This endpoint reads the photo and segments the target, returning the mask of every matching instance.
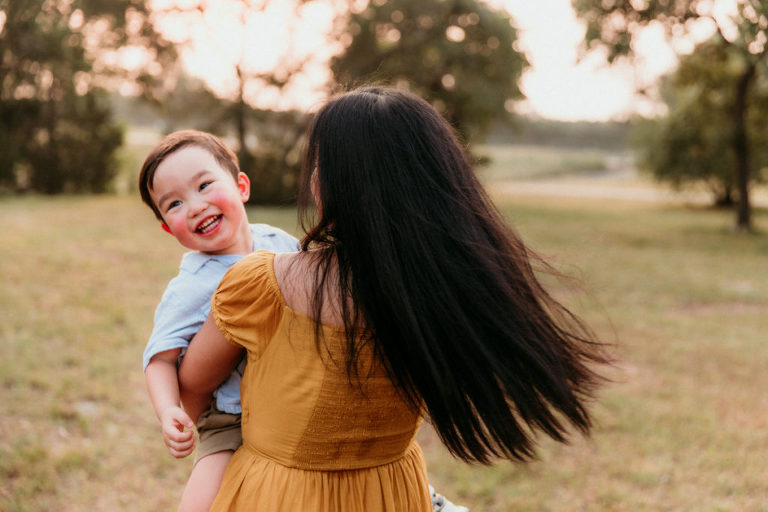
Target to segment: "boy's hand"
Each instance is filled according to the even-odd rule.
[[[161,414],[161,426],[163,439],[171,455],[177,458],[182,458],[187,456],[193,452],[195,447],[194,424],[188,414],[181,408],[177,406],[170,406],[163,410]]]

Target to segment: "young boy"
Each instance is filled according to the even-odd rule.
[[[225,272],[243,256],[259,248],[281,253],[299,250],[298,240],[279,229],[263,224],[248,224],[244,205],[250,194],[250,181],[240,170],[236,155],[218,138],[210,134],[193,130],[184,130],[167,135],[148,155],[141,169],[139,187],[143,201],[152,209],[164,230],[175,237],[184,246],[194,251],[183,255],[179,273],[168,285],[156,310],[153,330],[144,352],[143,363],[150,398],[161,425],[163,439],[170,453],[177,458],[186,457],[195,450],[193,427],[197,427],[199,438],[195,463],[181,499],[179,512],[208,511],[217,493],[229,460],[242,441],[240,425],[240,382],[245,363],[244,359],[216,391],[209,409],[201,415],[196,426],[180,405],[177,365],[185,350],[208,316],[211,298]],[[468,510],[454,505],[430,487],[434,512],[460,512]]]
[[[163,440],[171,454],[179,459],[194,451],[194,424],[180,406],[177,364],[190,341],[202,325],[210,310],[211,297],[224,273],[243,256],[259,248],[279,252],[299,250],[298,240],[279,229],[263,224],[249,225],[244,205],[250,194],[250,181],[239,169],[237,157],[219,138],[203,132],[186,130],[167,135],[148,155],[140,172],[139,187],[143,201],[153,210],[163,229],[172,235],[184,246],[194,251],[183,255],[179,273],[169,284],[156,310],[153,331],[145,349],[143,362],[150,398],[161,424]],[[240,380],[245,362],[243,361],[227,380],[215,391],[211,406],[200,418],[197,425],[200,440],[193,469],[182,496],[179,511],[207,511],[215,497],[229,459],[241,443],[240,418]]]

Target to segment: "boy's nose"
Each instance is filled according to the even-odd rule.
[[[195,217],[207,208],[207,202],[200,200],[193,200],[189,201],[188,208],[188,213],[190,217]]]

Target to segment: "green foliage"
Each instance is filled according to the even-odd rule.
[[[123,129],[112,122],[106,92],[102,90],[94,90],[83,96],[73,95],[66,103],[45,105],[46,109],[59,109],[56,115],[58,121],[49,133],[49,139],[38,138],[29,140],[27,161],[31,170],[30,177],[31,188],[46,193],[59,193],[64,191],[79,192],[106,192],[117,172],[116,151],[123,142]]]
[[[271,111],[254,108],[246,91],[270,89],[279,91],[286,87],[295,86],[294,79],[305,71],[307,64],[313,61],[313,54],[297,55],[285,50],[279,56],[280,63],[272,69],[262,70],[247,61],[247,52],[242,53],[239,59],[231,63],[231,72],[236,78],[236,92],[227,98],[222,98],[201,80],[179,73],[174,78],[172,87],[166,89],[165,94],[155,99],[154,104],[166,120],[166,131],[181,128],[196,128],[236,139],[231,142],[238,156],[242,170],[248,174],[252,182],[250,203],[263,204],[287,204],[295,201],[300,170],[299,145],[306,127],[306,117],[298,112]],[[199,2],[173,6],[164,10],[176,12],[177,19],[199,22],[208,27],[208,43],[212,44],[217,38],[214,30],[205,20],[207,14],[214,12],[214,18],[226,11],[236,25],[240,34],[235,34],[233,40],[246,40],[251,21],[263,16],[275,6],[289,3],[284,0],[268,0],[261,2],[243,2],[232,0],[228,2]],[[312,0],[291,0],[294,19],[299,19],[302,6]]]
[[[465,137],[482,135],[494,119],[506,116],[505,101],[523,97],[516,83],[527,63],[521,53],[514,49],[516,34],[508,15],[476,0],[434,0],[419,2],[375,0],[360,12],[352,6],[340,10],[336,35],[346,48],[344,54],[333,60],[332,65],[337,80],[346,84],[355,84],[372,79],[410,87],[413,91],[431,100]],[[165,130],[194,127],[222,135],[231,135],[243,169],[252,179],[251,203],[282,204],[294,201],[300,168],[300,148],[308,117],[296,112],[272,112],[255,109],[246,101],[245,92],[255,86],[281,89],[289,85],[312,59],[286,55],[276,70],[252,70],[243,59],[232,64],[238,83],[236,94],[227,99],[220,99],[200,81],[181,74],[174,76],[174,87],[153,101],[167,122]],[[248,20],[265,12],[273,1],[256,3],[233,2],[242,30],[246,31]],[[212,4],[194,3],[172,9],[189,19],[203,17]],[[296,0],[292,3],[298,7],[311,1]]]
[[[689,184],[704,183],[712,190],[716,204],[729,204],[733,202],[737,181],[737,163],[732,141],[734,132],[730,129],[736,84],[742,71],[738,56],[718,37],[698,46],[692,54],[681,58],[678,69],[663,81],[664,96],[670,112],[665,118],[638,123],[635,141],[641,155],[640,164],[651,171],[657,179],[679,188]],[[751,151],[750,166],[753,179],[760,180],[762,169],[768,166],[768,133],[764,129],[768,116],[768,84],[763,80],[754,85],[748,98],[747,134]]]
[[[616,59],[633,53],[632,39],[641,27],[651,22],[658,22],[670,31],[676,26],[684,25],[687,20],[699,17],[698,0],[670,0],[663,1],[653,0],[642,2],[634,0],[571,0],[574,10],[588,24],[584,39],[590,47],[604,46],[608,51],[608,59],[611,63]],[[637,4],[643,3],[642,7]]]
[[[241,168],[252,181],[250,204],[287,204],[295,202],[301,165],[301,144],[309,119],[308,115],[295,111],[275,111],[255,109],[245,104],[217,98],[200,83],[188,77],[179,82],[181,86],[162,106],[166,121],[166,131],[184,128],[195,128],[221,135],[233,133],[232,126],[242,113],[243,145],[237,152]]]
[[[309,116],[295,111],[280,112],[252,110],[249,119],[258,138],[258,143],[255,150],[250,150],[245,157],[241,154],[241,166],[252,180],[250,203],[259,204],[295,204],[298,189],[298,185],[301,168],[301,145],[304,139],[304,133],[308,125]]]
[[[700,54],[712,54],[720,68],[714,74],[703,70],[704,63],[698,64],[694,59],[706,59],[706,55],[688,58],[690,70],[680,72],[677,79],[687,81],[686,73],[705,78],[706,85],[700,84],[701,89],[711,87],[715,93],[697,92],[691,83],[689,90],[676,99],[690,106],[672,109],[671,118],[662,130],[684,147],[697,148],[693,153],[673,155],[668,151],[659,159],[652,155],[647,162],[663,180],[679,174],[672,182],[688,181],[690,176],[715,175],[715,180],[728,198],[732,186],[738,193],[735,229],[751,230],[749,187],[757,167],[762,164],[760,157],[755,161],[755,154],[762,153],[762,149],[753,150],[756,140],[754,125],[764,119],[761,112],[754,113],[760,93],[754,91],[768,74],[764,61],[768,48],[768,2],[735,0],[733,13],[725,23],[723,17],[715,16],[714,3],[695,0],[653,1],[639,3],[633,0],[571,0],[575,10],[587,23],[585,40],[590,47],[602,46],[607,49],[609,62],[621,57],[633,58],[635,47],[632,43],[644,28],[652,24],[663,28],[669,38],[679,37],[688,33],[698,24],[692,22],[704,18],[713,23],[716,36],[699,50]],[[715,115],[703,117],[698,106],[693,105],[697,97],[716,106]],[[685,169],[689,165],[695,165],[704,159],[704,152],[712,152],[716,161],[703,164],[711,169]],[[688,125],[692,122],[701,122],[708,127],[697,133]],[[728,152],[732,154],[732,171],[728,166]],[[718,109],[719,98],[728,104]],[[713,133],[722,129],[722,136]],[[719,115],[730,110],[730,115]],[[716,153],[720,149],[727,153]]]
[[[104,64],[110,60],[101,58],[118,48],[131,44],[147,45],[161,39],[150,28],[144,3],[131,0],[108,1],[91,0],[55,1],[33,0],[22,2],[0,0],[0,8],[4,21],[0,34],[0,143],[4,149],[0,162],[0,189],[31,189],[46,193],[75,192],[102,192],[107,190],[116,172],[115,151],[122,143],[122,129],[114,123],[104,86],[116,78],[139,79],[148,91],[154,81],[147,74],[136,73],[131,78],[120,75],[117,66]],[[155,57],[168,55],[169,49],[155,51]]]
[[[504,102],[521,98],[522,94],[517,84],[523,70],[528,64],[522,53],[515,49],[517,34],[508,15],[476,0],[428,0],[416,2],[408,0],[376,0],[360,12],[352,12],[339,39],[346,47],[342,54],[332,60],[331,67],[336,81],[347,86],[372,81],[406,87],[430,101],[467,138],[483,136],[492,121],[506,114]]]

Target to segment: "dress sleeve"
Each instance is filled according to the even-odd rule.
[[[282,311],[282,297],[275,281],[272,268],[274,253],[263,251],[257,251],[238,262],[225,274],[212,298],[211,313],[219,329],[231,343],[245,348],[257,357],[261,355],[278,327]]]

